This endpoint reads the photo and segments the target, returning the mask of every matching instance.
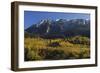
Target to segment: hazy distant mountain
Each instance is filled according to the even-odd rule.
[[[65,19],[58,19],[54,21],[55,20],[51,20],[45,19],[46,20],[41,20],[39,23],[35,24],[34,24],[28,28],[24,30],[26,31],[24,32],[26,32],[33,36],[38,36],[48,38],[57,38],[58,37],[59,38],[64,37],[68,37],[73,36],[80,35],[88,37],[90,37],[90,20],[80,19],[73,19],[69,20]]]

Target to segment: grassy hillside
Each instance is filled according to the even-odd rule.
[[[25,49],[24,47],[25,52],[25,56],[24,60],[27,61],[43,60],[55,60],[70,59],[79,59],[90,58],[90,42],[89,38],[80,36],[76,36],[74,37],[63,39],[58,38],[56,39],[45,39],[38,37],[37,38],[35,37],[30,38],[30,37],[25,38],[25,43],[24,41],[25,47],[24,45]]]

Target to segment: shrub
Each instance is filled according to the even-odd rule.
[[[73,44],[67,41],[61,41],[60,44],[62,47],[72,47],[73,45]]]
[[[81,50],[80,53],[80,57],[78,58],[90,58],[90,50],[85,48]]]
[[[63,50],[59,50],[47,49],[40,49],[39,54],[39,55],[43,57],[44,60],[53,60],[64,59],[65,58],[65,54]]]
[[[87,44],[85,45],[90,45],[90,41],[88,37],[79,36],[75,36],[75,37],[70,38],[68,41],[75,44],[85,44],[83,45]]]
[[[56,47],[60,46],[59,42],[54,42],[52,43],[51,43],[47,46]]]
[[[41,57],[41,55],[40,57],[36,51],[28,49],[25,49],[25,55],[24,60],[27,61],[40,60],[44,59]]]

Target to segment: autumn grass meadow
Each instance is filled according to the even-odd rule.
[[[50,39],[46,39],[38,37],[34,37],[30,38],[30,37],[25,38],[24,43],[24,52],[25,50],[24,57],[25,55],[24,60],[26,61],[30,61],[45,60],[56,60],[71,59],[85,59],[90,58],[90,39],[87,37],[79,36],[75,36],[73,37],[67,38],[61,39],[63,38]]]

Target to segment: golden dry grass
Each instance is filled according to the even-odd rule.
[[[25,47],[24,45],[25,49],[25,59],[26,61],[31,60],[39,60],[52,59],[50,60],[55,59],[76,59],[89,58],[90,56],[90,50],[89,45],[81,44],[74,44],[70,42],[63,39],[49,39],[35,38],[25,38],[25,43],[24,41]],[[55,57],[53,59],[53,56],[57,56]],[[44,53],[41,55],[39,54]],[[59,54],[59,58],[58,56]]]

